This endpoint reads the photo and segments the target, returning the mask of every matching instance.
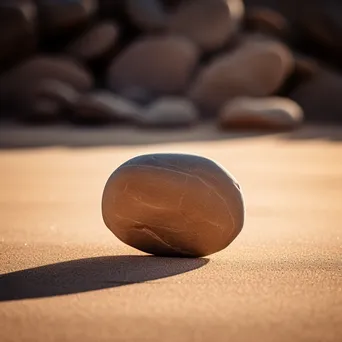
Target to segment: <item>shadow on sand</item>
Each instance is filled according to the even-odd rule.
[[[6,301],[33,298],[48,297],[78,293],[146,282],[159,279],[173,276],[191,271],[201,267],[207,264],[209,259],[201,258],[197,259],[179,258],[163,258],[151,256],[107,256],[73,260],[14,272],[0,275],[0,301]]]

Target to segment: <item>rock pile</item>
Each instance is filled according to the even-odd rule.
[[[144,127],[168,127],[191,126],[203,118],[212,118],[221,129],[238,128],[293,129],[304,120],[342,122],[342,76],[339,72],[342,36],[342,27],[337,19],[342,17],[342,7],[337,0],[327,1],[299,1],[233,0],[67,0],[60,1],[42,0],[3,0],[0,4],[0,116],[23,121],[49,122],[59,120],[68,120],[75,123],[104,124],[125,122]],[[304,15],[305,9],[310,7],[309,15]],[[296,13],[295,4],[300,9]]]

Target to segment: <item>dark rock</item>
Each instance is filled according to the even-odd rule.
[[[44,56],[36,56],[27,60],[16,67],[3,74],[0,78],[0,101],[6,102],[7,101],[14,102],[15,105],[22,100],[23,104],[30,101],[37,86],[43,80],[48,79],[63,82],[79,91],[87,91],[92,87],[93,83],[92,76],[80,65],[70,59]]]
[[[135,122],[139,120],[141,115],[141,110],[139,106],[132,102],[108,91],[96,91],[96,92],[85,94],[79,98],[74,107],[73,112],[73,120],[76,120],[77,122],[92,123],[126,122]]]
[[[242,195],[240,188],[233,177],[221,167],[211,160],[198,156],[179,154],[155,154],[135,157],[122,165],[111,175],[104,189],[102,201],[102,212],[104,221],[108,228],[123,242],[144,252],[162,256],[195,257],[205,256],[219,251],[225,248],[235,239],[242,229],[244,221],[244,207]]]

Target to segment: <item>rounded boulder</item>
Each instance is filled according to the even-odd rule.
[[[243,227],[244,219],[244,204],[241,190],[235,179],[222,167],[213,161],[199,156],[182,154],[150,154],[136,157],[123,164],[112,173],[105,186],[102,201],[102,213],[105,224],[120,240],[129,245],[144,252],[160,256],[191,257],[200,257],[212,254],[226,248],[238,235]]]

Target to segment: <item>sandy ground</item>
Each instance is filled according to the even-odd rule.
[[[292,134],[258,135],[216,134],[214,129],[199,128],[189,133],[118,131],[114,129],[72,130],[68,128],[20,128],[8,126],[0,129],[0,341],[202,341],[291,342],[295,341],[340,342],[342,338],[342,128],[305,128]],[[103,187],[110,173],[123,162],[136,155],[151,152],[186,152],[200,154],[222,163],[238,180],[244,191],[247,215],[243,231],[226,250],[203,259],[165,259],[148,256],[121,243],[103,224],[100,205]]]

